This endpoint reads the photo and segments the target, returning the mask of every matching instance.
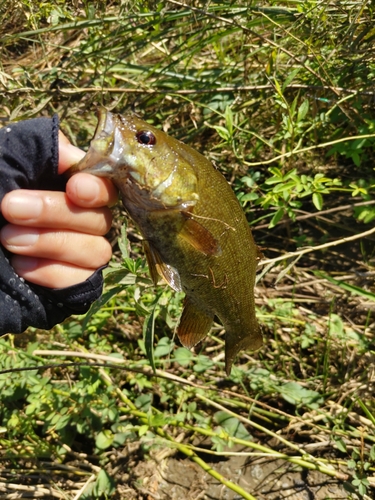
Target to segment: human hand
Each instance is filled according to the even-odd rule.
[[[5,195],[0,206],[3,217],[10,223],[0,230],[0,239],[3,246],[12,253],[11,264],[19,276],[33,283],[50,288],[63,288],[83,282],[98,268],[106,264],[111,256],[111,246],[103,236],[107,233],[111,225],[111,212],[108,206],[114,204],[117,199],[117,191],[111,181],[83,173],[79,173],[71,177],[66,186],[66,192],[29,190],[13,190]],[[63,134],[59,131],[59,161],[58,172],[61,174],[84,156],[84,152],[72,145]]]

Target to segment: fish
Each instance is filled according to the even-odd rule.
[[[184,291],[183,309],[176,333],[182,345],[190,349],[203,340],[211,328],[215,317],[219,318],[225,330],[225,370],[229,376],[235,357],[243,349],[256,350],[262,346],[262,333],[256,318],[254,292],[257,265],[260,255],[244,213],[233,191],[225,178],[207,158],[186,144],[172,137],[133,114],[114,114],[101,107],[98,111],[98,124],[88,151],[83,159],[70,169],[69,176],[80,171],[111,179],[120,191],[123,205],[127,213],[138,227],[143,238],[143,244],[151,277],[155,285],[162,277],[175,291]]]

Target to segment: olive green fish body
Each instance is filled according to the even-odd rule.
[[[235,357],[241,349],[258,349],[263,342],[255,314],[254,287],[258,252],[246,219],[237,199],[225,179],[208,160],[193,149],[132,115],[126,116],[115,115],[101,110],[97,130],[86,157],[73,169],[111,178],[121,191],[124,207],[138,226],[145,240],[144,245],[151,275],[155,283],[160,275],[176,290],[182,290],[186,294],[184,308],[177,331],[182,344],[190,348],[204,338],[208,332],[216,315],[221,321],[226,331],[225,339],[226,369],[228,374]]]

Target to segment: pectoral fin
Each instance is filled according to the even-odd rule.
[[[183,346],[190,348],[197,344],[199,342],[206,336],[212,325],[213,317],[208,315],[193,303],[186,296],[184,303],[184,307],[180,321],[177,330],[177,335]]]
[[[160,277],[164,279],[170,287],[176,291],[182,291],[182,288],[180,276],[177,270],[163,261],[159,253],[148,241],[144,240],[143,245],[149,269],[152,281],[156,286],[158,282]]]
[[[221,254],[221,249],[219,244],[215,237],[211,233],[211,232],[194,219],[188,218],[184,224],[178,235],[183,238],[197,250],[207,255],[217,256]]]

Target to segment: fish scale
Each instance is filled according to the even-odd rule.
[[[177,335],[184,346],[191,348],[205,337],[210,329],[215,316],[219,318],[225,329],[225,367],[228,375],[236,355],[243,349],[257,350],[262,344],[262,336],[256,317],[254,299],[254,285],[259,252],[242,209],[233,191],[223,176],[206,158],[189,146],[168,135],[132,114],[126,115],[115,115],[101,108],[99,112],[99,122],[88,152],[80,162],[69,170],[70,175],[82,171],[111,179],[121,192],[123,205],[130,217],[134,220],[144,238],[144,247],[152,279],[156,283],[161,276],[173,289],[185,291],[184,307],[177,330]]]

